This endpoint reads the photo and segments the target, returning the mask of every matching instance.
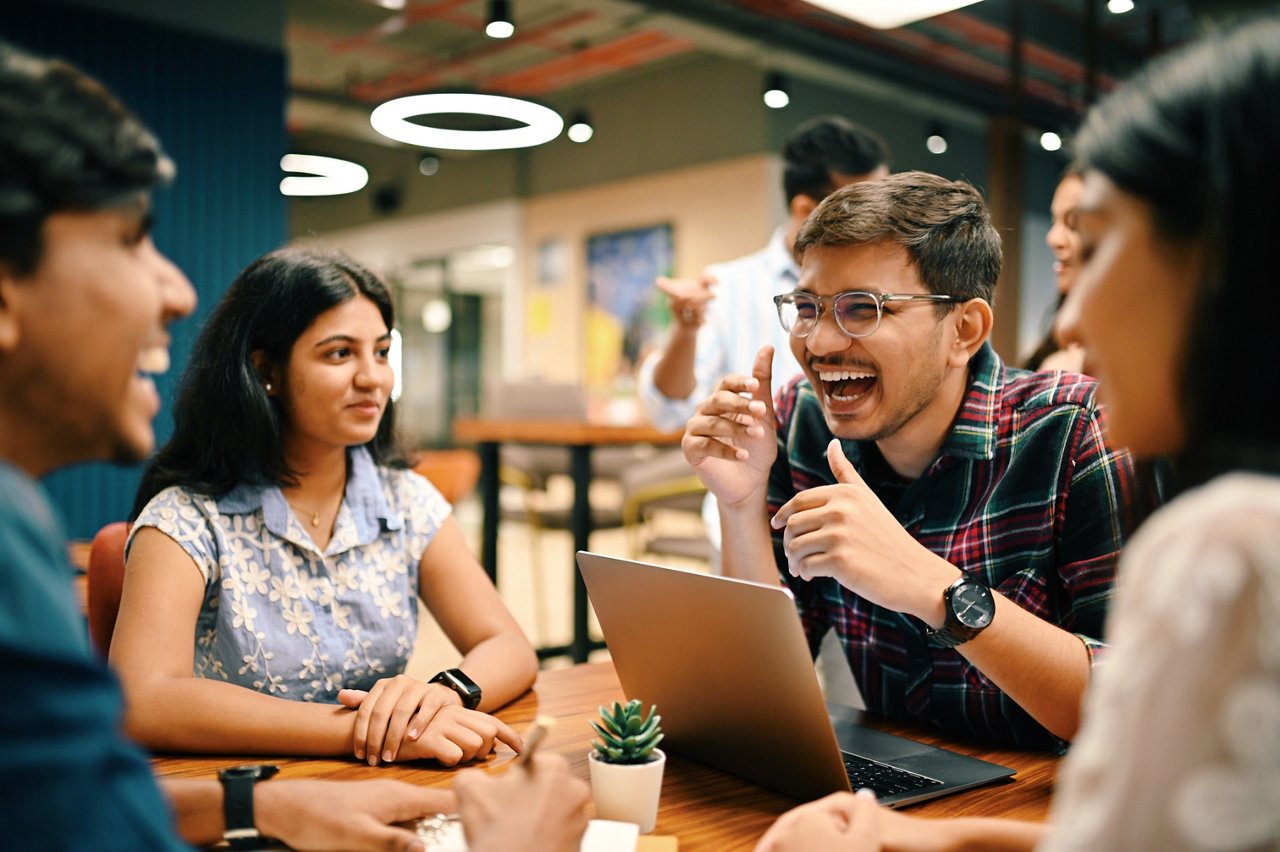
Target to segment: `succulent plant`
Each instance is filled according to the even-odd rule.
[[[624,706],[617,702],[613,703],[611,711],[604,707],[600,707],[601,724],[594,721],[590,723],[600,738],[592,743],[600,760],[614,764],[642,764],[651,761],[651,752],[664,736],[661,730],[661,717],[656,712],[656,705],[651,706],[647,716],[641,713],[642,703],[637,699],[633,699]]]

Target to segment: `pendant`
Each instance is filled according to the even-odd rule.
[[[312,527],[319,527],[319,521],[318,512],[313,512],[311,523]]]

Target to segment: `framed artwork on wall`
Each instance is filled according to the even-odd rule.
[[[585,381],[589,392],[598,398],[633,394],[635,369],[653,347],[656,338],[670,323],[665,297],[653,284],[657,275],[671,275],[674,267],[673,228],[668,222],[651,226],[591,235],[586,241],[588,289],[585,336]]]

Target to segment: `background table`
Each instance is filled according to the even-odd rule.
[[[497,540],[500,515],[499,498],[499,451],[502,443],[518,443],[568,447],[570,451],[570,474],[573,484],[571,523],[575,552],[588,549],[592,523],[589,495],[592,473],[591,454],[595,447],[641,444],[678,445],[684,433],[658,430],[650,426],[622,425],[547,419],[529,420],[501,418],[457,418],[453,424],[453,436],[456,442],[475,442],[481,458],[480,489],[483,513],[482,527],[481,562],[495,583],[497,579]],[[573,569],[573,633],[570,646],[539,648],[539,657],[568,655],[577,663],[584,662],[592,646],[588,630],[588,599],[585,586],[574,564]]]
[[[775,818],[798,802],[739,778],[668,752],[655,834],[677,835],[681,852],[716,852],[751,848]],[[533,690],[497,714],[518,730],[525,730],[538,715],[550,715],[556,720],[541,748],[566,756],[578,778],[588,779],[587,752],[593,735],[587,723],[598,714],[598,706],[624,698],[611,663],[596,663],[540,673]],[[875,727],[1015,768],[1018,772],[1015,781],[959,793],[911,807],[910,813],[929,816],[998,816],[1041,821],[1047,813],[1058,759],[1043,753],[1016,751],[941,737],[909,724],[876,721]],[[355,779],[395,778],[426,786],[450,787],[456,770],[444,770],[423,762],[371,767],[351,759],[266,758],[281,765],[281,778]],[[153,762],[159,776],[212,778],[220,767],[263,760],[261,756],[221,756],[217,757],[158,757]],[[503,773],[514,755],[503,746],[497,756],[489,759],[482,771]]]

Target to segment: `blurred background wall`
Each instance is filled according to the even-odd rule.
[[[1068,136],[1089,102],[1148,56],[1189,37],[1205,20],[1259,3],[1142,0],[1129,16],[1109,13],[1103,0],[990,0],[895,30],[871,31],[796,0],[515,0],[516,36],[504,43],[484,37],[485,0],[46,0],[0,5],[0,36],[39,52],[67,57],[107,83],[155,129],[179,166],[176,184],[156,197],[156,242],[193,278],[201,298],[200,312],[175,330],[174,370],[159,384],[167,400],[204,316],[241,268],[256,255],[290,241],[348,252],[386,277],[397,294],[402,341],[402,434],[417,448],[449,445],[451,418],[479,410],[484,383],[500,379],[593,382],[588,248],[601,240],[656,233],[669,240],[668,271],[682,276],[761,247],[784,216],[778,152],[789,130],[810,117],[836,112],[878,131],[894,149],[893,170],[922,169],[971,181],[987,193],[1008,251],[997,300],[996,348],[1014,362],[1040,337],[1056,297],[1045,235],[1050,197],[1067,155],[1040,147],[1044,130]],[[367,123],[371,107],[394,95],[445,90],[502,92],[536,100],[567,116],[585,110],[596,132],[586,145],[560,137],[537,148],[491,152],[431,151],[380,137]],[[126,514],[138,473],[97,466],[49,477],[48,485],[78,538]],[[345,158],[367,167],[369,185],[346,196],[286,199],[279,193],[280,157],[288,151]],[[760,98],[765,77],[785,73],[791,101],[784,110],[766,109]],[[929,153],[924,138],[940,131],[948,139],[945,153]],[[629,376],[618,374],[608,396],[626,395]],[[171,429],[168,405],[156,424],[162,441]],[[449,116],[461,128],[486,128]]]

